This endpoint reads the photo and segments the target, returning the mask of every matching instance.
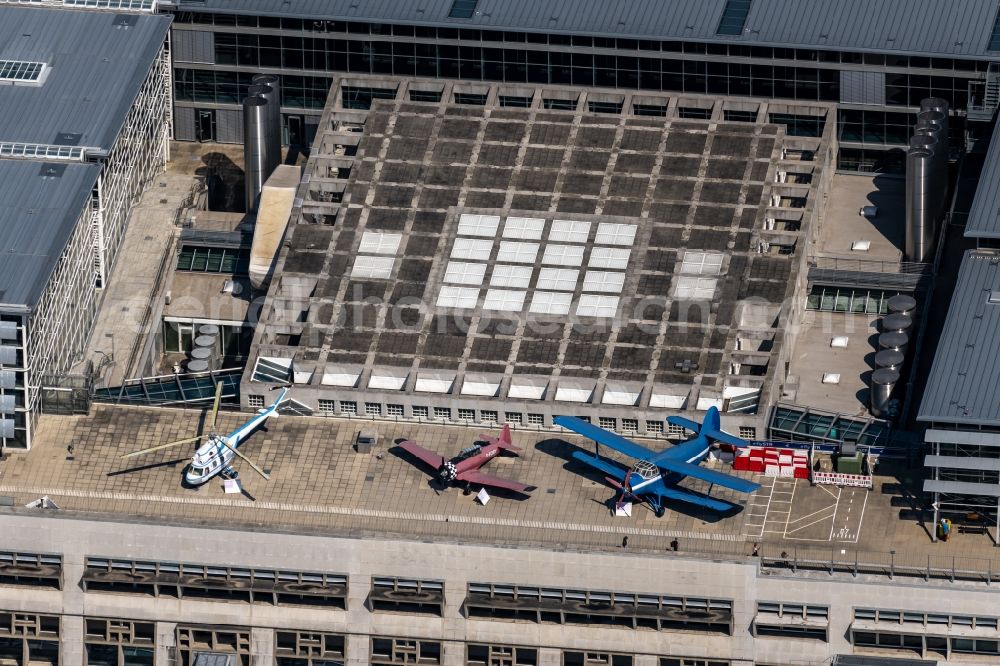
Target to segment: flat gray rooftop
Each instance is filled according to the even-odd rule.
[[[91,193],[101,172],[101,166],[96,164],[62,163],[55,164],[24,160],[0,159],[0,287],[0,310],[34,308],[83,213],[90,206]]]
[[[157,53],[165,41],[171,20],[169,16],[89,12],[3,5],[0,9],[0,60],[27,61],[47,64],[40,83],[0,84],[0,142],[93,147],[106,151],[111,149],[128,112]]]

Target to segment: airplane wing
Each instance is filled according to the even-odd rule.
[[[692,420],[679,416],[671,415],[666,418],[668,423],[677,426],[682,427],[696,434],[700,432],[702,425]]]
[[[598,470],[606,474],[612,478],[623,479],[625,474],[628,470],[623,466],[596,456],[579,451],[575,451],[571,454],[574,459]]]
[[[552,419],[555,424],[566,428],[589,439],[608,446],[626,455],[643,460],[649,460],[657,455],[657,453],[625,438],[575,417],[557,416]]]
[[[741,479],[737,477],[703,467],[699,465],[691,464],[678,460],[665,458],[656,460],[655,464],[661,468],[687,476],[703,480],[715,485],[720,485],[744,493],[750,493],[759,488],[759,484]]]
[[[409,440],[400,442],[398,446],[419,459],[436,470],[443,464],[444,459],[441,455],[428,450]]]
[[[733,509],[733,505],[728,502],[690,492],[677,487],[669,487],[661,483],[656,490],[662,497],[680,501],[704,507],[713,510],[723,512]]]
[[[511,480],[501,478],[486,474],[477,470],[472,470],[458,475],[457,480],[491,487],[507,489],[523,493],[527,493],[536,489],[536,486],[524,484]]]

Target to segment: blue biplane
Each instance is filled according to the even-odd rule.
[[[708,454],[713,441],[740,447],[749,445],[746,441],[721,431],[719,410],[712,406],[701,424],[679,416],[669,416],[666,421],[696,433],[694,438],[660,452],[652,451],[623,437],[575,417],[558,416],[553,419],[554,423],[637,460],[631,467],[626,468],[620,463],[580,451],[573,451],[573,458],[608,475],[606,481],[621,491],[621,499],[647,503],[658,518],[665,513],[664,500],[678,500],[717,511],[726,511],[733,508],[733,504],[676,486],[683,478],[690,477],[745,493],[751,493],[759,488],[759,484],[700,466]]]

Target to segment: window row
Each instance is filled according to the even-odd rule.
[[[978,628],[986,628],[996,631],[998,627],[998,618],[989,616],[955,615],[944,613],[927,613],[919,611],[906,611],[891,609],[855,608],[854,613],[854,620],[900,623],[912,623],[927,626],[944,626]]]
[[[31,553],[8,551],[0,551],[0,585],[12,585],[61,589],[62,569],[62,556],[54,554]]]
[[[286,38],[297,39],[290,32],[387,36],[428,39],[521,44],[526,43],[588,48],[712,55],[724,57],[787,60],[923,69],[951,70],[967,72],[986,71],[988,63],[971,60],[891,54],[835,51],[781,47],[757,46],[719,42],[714,43],[649,40],[622,38],[491,30],[336,21],[328,20],[179,11],[174,16],[174,23],[284,30]]]
[[[1000,641],[993,639],[978,639],[903,633],[863,631],[851,630],[851,640],[854,646],[869,649],[908,650],[922,656],[932,653],[947,657],[957,654],[1000,655]]]

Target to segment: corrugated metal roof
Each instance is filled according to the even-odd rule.
[[[18,85],[0,85],[0,141],[54,144],[58,133],[82,134],[78,145],[110,149],[156,53],[165,40],[171,18],[166,16],[129,15],[130,26],[115,26],[116,19],[123,15],[107,12],[89,12],[54,9],[1,6],[0,11],[0,59],[39,61],[52,65],[47,78],[40,86]]]
[[[6,306],[34,308],[71,235],[80,215],[90,202],[90,196],[102,168],[99,164],[64,163],[50,164],[26,160],[0,160],[0,311]],[[44,177],[49,166],[63,173],[58,177]]]
[[[1000,425],[1000,253],[982,250],[969,250],[964,256],[942,334],[918,414],[918,420],[965,424]],[[998,302],[989,303],[993,291]]]
[[[988,149],[972,204],[964,233],[965,237],[984,238],[1000,238],[1000,131],[994,130]]]
[[[612,3],[607,0],[479,0],[475,15],[470,20],[447,18],[453,0],[209,0],[202,2],[179,2],[180,10],[206,11],[336,20],[408,23],[439,26],[472,27],[670,40],[720,40],[794,47],[984,57],[991,56],[985,51],[1000,0],[754,0],[742,35],[732,37],[715,35],[726,0],[632,0]]]

